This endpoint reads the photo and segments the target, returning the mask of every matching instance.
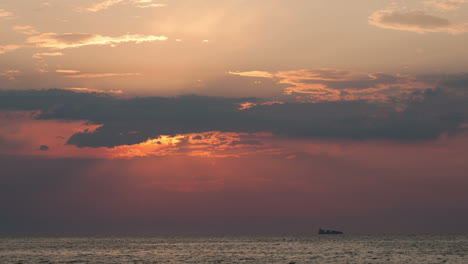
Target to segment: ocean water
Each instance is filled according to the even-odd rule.
[[[468,264],[468,235],[464,234],[457,235],[356,235],[290,236],[276,237],[272,236],[216,237],[131,237],[119,238],[115,237],[65,238],[0,238],[0,263],[135,263],[291,263],[419,263],[453,263]]]

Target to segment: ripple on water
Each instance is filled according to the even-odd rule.
[[[306,263],[410,263],[447,263],[464,264],[468,263],[468,235],[377,235],[373,236],[345,235],[337,237],[319,236],[275,237],[179,237],[105,238],[4,238],[0,239],[0,263],[15,263],[19,264],[40,263],[156,263],[293,263],[299,264]]]

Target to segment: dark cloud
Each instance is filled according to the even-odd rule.
[[[355,90],[366,89],[376,87],[380,85],[390,85],[405,84],[409,82],[408,77],[399,76],[380,73],[370,75],[366,77],[368,78],[364,78],[357,80],[352,80],[330,81],[324,81],[320,82],[316,81],[315,83],[323,83],[328,87],[334,89],[351,89]]]
[[[443,89],[414,92],[405,99],[395,99],[389,103],[373,103],[361,100],[308,103],[291,103],[267,105],[260,105],[240,111],[239,104],[246,101],[259,101],[254,98],[235,98],[188,96],[165,98],[161,97],[119,98],[95,94],[80,94],[68,91],[56,90],[28,91],[0,91],[0,105],[2,110],[43,110],[37,118],[44,119],[84,120],[97,124],[103,124],[94,132],[86,132],[77,133],[68,139],[68,144],[84,147],[110,147],[136,144],[161,135],[170,135],[207,132],[211,131],[252,133],[257,132],[266,132],[293,137],[348,139],[362,140],[367,139],[420,140],[434,139],[446,132],[455,132],[468,118],[468,106],[466,97],[455,95]]]
[[[468,91],[468,74],[464,72],[464,74],[453,75],[445,76],[441,82],[441,85],[448,88],[457,89],[464,92],[466,94]]]
[[[39,148],[40,151],[47,151],[51,148],[49,146],[45,145],[41,145]]]
[[[381,22],[385,23],[394,24],[398,24],[418,26],[422,28],[447,27],[451,23],[446,19],[441,18],[423,13],[424,12],[419,12],[401,13],[393,12],[381,18]]]
[[[420,33],[439,32],[447,32],[453,34],[460,34],[468,31],[468,24],[453,24],[447,19],[428,14],[423,11],[400,12],[395,10],[378,10],[369,17],[369,23],[375,26],[383,28],[398,30],[411,31]]]

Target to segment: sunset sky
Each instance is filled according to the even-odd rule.
[[[468,232],[468,58],[468,0],[412,0],[382,1],[270,0],[2,0],[0,9],[0,235],[35,234],[146,234],[314,234],[319,227],[340,229],[350,233],[421,232]]]

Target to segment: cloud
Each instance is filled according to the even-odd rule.
[[[39,148],[40,151],[49,151],[50,147],[46,145],[41,145]]]
[[[82,73],[78,70],[67,70],[59,69],[54,71],[57,73],[64,74],[65,74],[64,78],[80,79],[83,78],[98,78],[117,77],[127,77],[142,76],[142,74],[140,73]]]
[[[21,34],[30,35],[39,34],[39,32],[35,30],[32,26],[21,26],[17,25],[13,27],[13,30]]]
[[[66,33],[62,34],[56,33],[45,33],[35,36],[29,37],[26,42],[30,44],[34,44],[38,47],[44,48],[59,49],[76,48],[91,45],[105,45],[114,46],[123,43],[131,43],[129,42],[137,43],[161,41],[167,40],[167,37],[163,36],[147,35],[125,35],[118,37],[112,37],[86,33]]]
[[[261,141],[261,136],[254,134],[212,131],[212,132],[185,134],[170,136],[163,135],[154,139],[150,139],[142,143],[138,144],[117,146],[110,149],[111,158],[130,158],[141,157],[182,155],[196,157],[214,157],[218,158],[235,157],[263,153],[271,149],[269,145]],[[273,155],[281,155],[284,153],[265,153]],[[133,134],[140,133],[133,130]]]
[[[108,90],[108,91],[96,89],[89,88],[73,87],[67,87],[65,88],[60,88],[63,90],[72,91],[78,93],[91,93],[102,94],[115,95],[119,95],[123,94],[123,91],[119,90]]]
[[[34,53],[32,56],[32,58],[39,59],[43,59],[43,57],[50,56],[61,56],[65,55],[61,52],[46,52],[44,53]]]
[[[83,157],[97,157],[104,156],[101,152],[95,149],[95,152],[91,152],[71,146],[65,145],[66,140],[63,138],[68,138],[79,131],[84,132],[92,132],[100,125],[92,125],[80,120],[38,120],[37,117],[41,113],[37,111],[0,111],[0,146],[0,155],[38,156],[50,158]],[[40,148],[40,146],[48,146],[47,152],[45,147]],[[7,143],[6,148],[3,146]]]
[[[0,46],[0,54],[5,54],[5,53],[13,51],[21,48],[23,46],[17,45],[3,45],[5,46]]]
[[[246,102],[239,104],[240,106],[239,110],[243,110],[252,108],[256,106],[268,105],[281,104],[285,104],[285,102],[277,101],[272,101],[270,102],[255,103],[253,102]]]
[[[246,77],[267,78],[275,81],[279,84],[286,86],[284,93],[298,97],[302,101],[314,101],[312,102],[325,101],[358,100],[385,101],[392,97],[415,90],[428,89],[430,86],[410,76],[385,74],[383,73],[368,73],[337,69],[300,69],[298,70],[282,71],[269,73],[260,71],[242,72],[229,72],[232,74]]]
[[[427,14],[423,11],[399,12],[395,10],[380,10],[375,12],[369,17],[368,22],[372,25],[383,28],[388,29],[407,31],[416,32],[421,34],[425,33],[444,32],[452,34],[460,34],[468,32],[468,23],[460,24],[453,24],[447,19]]]
[[[88,73],[84,74],[76,74],[66,75],[65,78],[97,78],[116,77],[129,77],[142,76],[142,74],[140,73]]]
[[[95,12],[107,9],[117,4],[124,2],[124,0],[106,0],[104,1],[103,1],[85,8],[88,11]]]
[[[465,3],[468,3],[468,0],[427,0],[429,1],[425,1],[422,3],[429,5],[442,9],[447,10],[452,10],[460,8],[461,5]]]
[[[106,0],[87,7],[79,8],[79,10],[84,10],[92,12],[96,12],[108,9],[116,5],[122,4],[129,5],[134,5],[139,8],[148,8],[159,7],[163,7],[166,5],[158,3],[157,2],[156,4],[154,0]]]
[[[0,77],[3,76],[7,78],[9,80],[15,80],[17,76],[18,75],[22,72],[18,70],[6,70],[2,72],[0,72]]]
[[[237,75],[247,77],[251,77],[268,78],[273,78],[274,76],[273,74],[268,72],[262,71],[248,71],[244,72],[234,71],[229,71],[228,73],[233,75]]]
[[[78,132],[91,133],[101,125],[92,125],[83,121],[34,119],[41,113],[34,111],[0,111],[0,147],[0,155],[7,155],[38,156],[46,158],[68,157],[81,158],[118,159],[130,159],[140,157],[157,157],[181,155],[186,156],[215,157],[220,158],[241,156],[255,154],[260,152],[269,155],[284,155],[281,151],[271,151],[270,144],[262,142],[263,138],[269,138],[269,135],[256,133],[250,134],[245,133],[221,132],[214,131],[202,133],[178,134],[173,136],[163,135],[149,139],[141,143],[115,146],[111,148],[102,147],[94,148],[79,148],[70,144],[64,144],[66,140]],[[91,93],[95,96],[114,95],[114,91],[105,91],[86,89],[70,88],[69,90],[80,93]],[[129,131],[120,133],[122,137],[139,135],[140,131]],[[38,142],[43,146],[38,148]],[[46,153],[36,151],[49,151]]]
[[[60,73],[73,74],[80,73],[80,71],[78,70],[57,70],[54,72]]]
[[[134,2],[138,8],[150,8],[163,7],[167,6],[165,4],[155,3],[154,4],[155,0],[133,0],[133,4]]]
[[[402,98],[395,98],[386,102],[371,102],[362,100],[342,101],[330,101],[309,103],[259,104],[244,110],[239,110],[239,105],[244,102],[259,103],[257,98],[228,98],[218,97],[184,96],[172,98],[158,97],[123,98],[94,93],[79,93],[61,90],[27,91],[0,91],[0,107],[4,110],[41,110],[42,114],[36,118],[42,119],[85,120],[100,126],[92,133],[76,133],[68,139],[68,144],[80,147],[112,147],[138,144],[164,136],[204,133],[211,131],[245,133],[267,132],[280,136],[287,136],[291,138],[348,139],[354,140],[375,139],[387,139],[408,141],[427,140],[435,139],[444,133],[457,133],[462,125],[468,121],[468,96],[463,96],[441,85],[440,89],[417,90]],[[406,107],[398,108],[402,104]]]
[[[0,8],[0,19],[13,19],[15,18],[14,14],[5,10]]]

